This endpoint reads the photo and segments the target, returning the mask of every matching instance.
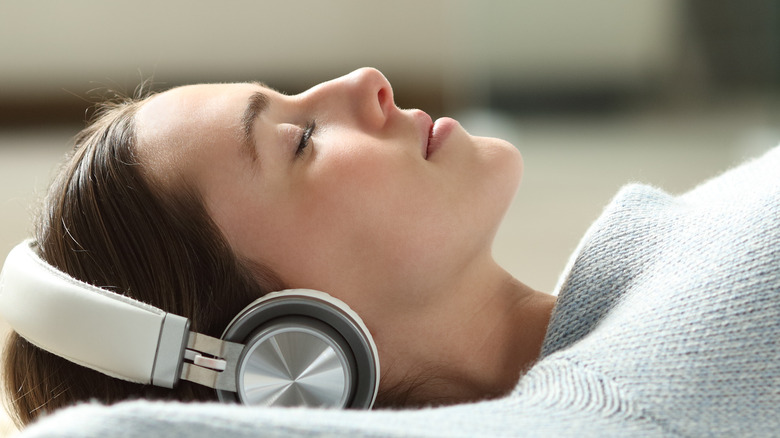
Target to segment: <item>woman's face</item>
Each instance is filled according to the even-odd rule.
[[[238,254],[272,268],[288,286],[320,289],[341,298],[370,321],[371,316],[420,305],[431,299],[473,263],[489,257],[494,233],[519,183],[523,165],[519,152],[511,145],[499,139],[472,137],[453,119],[440,119],[436,124],[421,110],[401,110],[394,104],[392,87],[381,73],[372,69],[361,69],[293,96],[284,95],[258,84],[217,84],[180,87],[157,95],[144,104],[137,115],[138,154],[153,182],[172,188],[182,179],[200,191],[210,214]]]

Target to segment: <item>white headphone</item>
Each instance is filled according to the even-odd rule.
[[[124,296],[82,282],[56,269],[37,255],[34,241],[27,240],[14,248],[8,255],[0,276],[0,314],[19,335],[38,347],[76,363],[113,377],[134,382],[172,388],[182,379],[215,388],[219,400],[266,406],[327,406],[368,409],[373,405],[378,390],[380,373],[377,349],[370,332],[357,314],[341,301],[320,291],[297,289],[271,293],[253,302],[234,317],[220,339],[189,331],[189,320]]]

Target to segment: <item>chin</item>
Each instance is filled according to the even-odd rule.
[[[516,147],[503,139],[487,137],[475,137],[480,151],[480,159],[482,163],[482,183],[479,188],[480,196],[480,204],[485,215],[489,217],[488,222],[494,222],[497,228],[514,199],[519,187],[522,178],[524,165],[522,155]]]
[[[488,158],[491,171],[503,181],[496,181],[497,184],[506,185],[510,187],[512,191],[511,195],[513,198],[515,192],[519,186],[523,173],[524,167],[524,163],[522,155],[516,146],[505,140],[499,138],[487,137],[476,137],[477,141],[482,143],[482,148]]]

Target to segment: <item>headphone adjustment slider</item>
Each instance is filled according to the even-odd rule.
[[[181,375],[182,379],[193,382],[213,388],[230,391],[236,391],[236,372],[237,364],[244,346],[240,344],[222,340],[194,332],[190,332],[186,348],[184,352],[184,361]]]
[[[193,364],[201,367],[211,369],[217,371],[225,371],[227,364],[226,360],[217,358],[213,358],[204,356],[199,352],[190,349],[186,349],[184,356],[185,360],[191,361]]]

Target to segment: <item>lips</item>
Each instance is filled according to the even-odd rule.
[[[412,113],[415,119],[419,131],[420,145],[422,157],[427,160],[429,143],[434,124],[431,117],[423,111],[414,109]]]
[[[413,114],[416,120],[420,135],[421,141],[420,140],[421,153],[424,159],[428,160],[442,145],[444,141],[455,127],[458,126],[458,122],[453,119],[446,117],[438,118],[434,124],[431,117],[423,111],[419,110],[413,110]]]
[[[436,120],[436,121],[431,128],[425,155],[427,159],[441,147],[444,141],[458,124],[458,122],[451,118],[447,117],[443,117]]]
[[[435,125],[433,121],[431,121],[428,131],[427,139],[423,151],[424,158],[427,160],[430,153],[430,146],[431,140],[433,136],[433,131],[434,125]]]

